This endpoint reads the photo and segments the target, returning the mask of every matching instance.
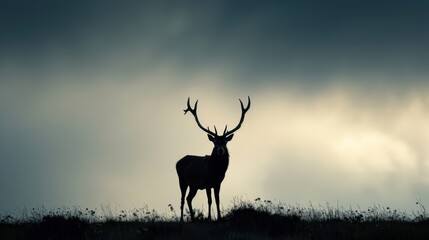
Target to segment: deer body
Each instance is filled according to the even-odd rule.
[[[214,146],[211,155],[199,156],[188,155],[179,160],[176,164],[176,169],[179,179],[179,183],[181,191],[181,216],[180,220],[183,221],[183,216],[184,200],[188,186],[190,190],[186,199],[191,217],[191,220],[195,219],[192,207],[192,200],[195,196],[198,190],[206,190],[208,201],[208,218],[211,219],[211,205],[212,201],[211,194],[211,189],[214,189],[215,200],[216,202],[218,219],[220,219],[219,195],[221,184],[225,176],[229,163],[229,153],[226,144],[233,139],[233,133],[241,127],[245,114],[250,107],[250,97],[248,106],[245,109],[240,99],[242,111],[240,122],[237,127],[230,131],[228,131],[226,126],[223,135],[218,136],[216,128],[214,133],[208,129],[203,128],[198,119],[196,111],[198,100],[195,104],[194,110],[191,108],[189,102],[189,97],[187,104],[188,108],[185,110],[185,114],[189,111],[193,114],[199,127],[208,134],[209,140],[213,142]]]
[[[195,188],[201,190],[209,188],[213,188],[221,183],[223,180],[228,167],[229,161],[229,156],[217,156],[213,155],[201,156],[197,156],[187,155],[177,162],[176,167],[177,172],[179,176],[179,181],[183,181],[183,183],[192,188]]]

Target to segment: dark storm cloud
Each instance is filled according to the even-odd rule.
[[[422,1],[260,1],[181,1],[177,2],[143,1],[79,1],[75,2],[53,1],[32,2],[28,1],[4,1],[0,9],[2,34],[1,40],[2,58],[5,72],[24,66],[29,74],[45,76],[54,69],[59,68],[68,71],[87,71],[91,72],[110,69],[117,74],[131,74],[162,67],[165,62],[175,71],[184,73],[197,72],[202,69],[219,69],[231,72],[239,79],[246,79],[250,82],[272,79],[279,81],[294,79],[311,83],[324,82],[336,75],[357,76],[382,76],[392,82],[406,80],[419,83],[421,76],[427,76],[429,31],[429,3]],[[381,81],[370,78],[365,81]]]

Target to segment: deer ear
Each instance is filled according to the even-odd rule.
[[[209,140],[213,142],[215,138],[209,134],[207,135]]]
[[[232,135],[231,135],[227,137],[226,138],[227,141],[231,141],[234,135],[233,133]]]

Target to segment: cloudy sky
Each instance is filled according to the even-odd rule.
[[[188,95],[193,100],[199,99],[199,116],[204,125],[234,126],[240,118],[239,98],[252,97],[252,106],[242,127],[228,145],[231,155],[230,166],[222,186],[221,197],[224,207],[228,207],[235,196],[251,200],[257,197],[301,205],[325,203],[366,207],[378,204],[411,211],[416,208],[416,198],[429,205],[429,67],[429,3],[425,1],[151,1],[18,1],[1,0],[0,6],[0,211],[37,206],[97,206],[108,203],[123,209],[148,205],[163,212],[169,203],[179,207],[180,193],[175,168],[176,161],[188,154],[203,155],[211,153],[212,144],[190,116],[183,114]],[[195,207],[205,208],[205,194],[200,191],[195,200]]]

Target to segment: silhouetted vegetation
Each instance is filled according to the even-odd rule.
[[[196,209],[194,222],[189,222],[189,211],[185,216],[188,222],[181,223],[173,206],[169,204],[169,211],[163,214],[159,214],[154,210],[150,210],[147,206],[126,211],[113,211],[110,206],[103,206],[99,209],[82,209],[78,207],[49,210],[42,208],[29,210],[25,209],[18,214],[8,214],[0,215],[0,239],[203,239],[207,240],[212,239],[429,239],[429,219],[425,208],[420,202],[416,203],[419,210],[411,213],[401,212],[385,207],[376,206],[363,210],[346,209],[341,207],[328,205],[315,207],[310,204],[308,207],[294,206],[258,198],[253,201],[234,200],[232,207],[224,212],[224,218],[219,221],[209,221],[205,219],[202,211]]]

